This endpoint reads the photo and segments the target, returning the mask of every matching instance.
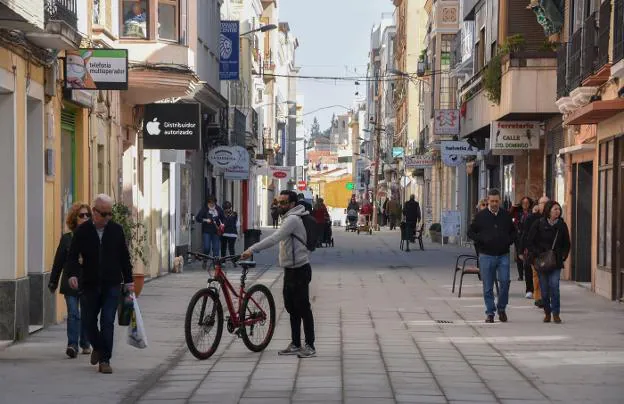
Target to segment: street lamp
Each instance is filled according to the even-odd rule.
[[[243,37],[242,36],[257,32],[265,32],[273,30],[277,28],[278,27],[274,24],[268,24],[260,27],[246,32],[239,35],[239,36]]]

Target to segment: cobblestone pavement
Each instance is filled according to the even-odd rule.
[[[185,308],[192,294],[204,284],[206,274],[189,268],[182,274],[173,274],[146,284],[140,303],[147,329],[150,348],[139,351],[125,344],[125,328],[118,328],[112,375],[98,375],[85,356],[73,361],[64,357],[65,324],[48,328],[0,352],[0,402],[91,403],[268,403],[477,403],[624,403],[624,307],[597,296],[574,283],[561,283],[563,325],[541,323],[542,315],[524,296],[523,283],[512,281],[508,323],[485,324],[481,287],[476,276],[466,276],[461,300],[451,293],[452,269],[457,254],[470,251],[455,247],[426,244],[425,251],[413,250],[408,253],[398,250],[398,233],[385,231],[363,236],[334,229],[336,247],[314,251],[311,293],[317,330],[317,358],[278,357],[277,351],[289,343],[289,327],[281,296],[282,273],[275,265],[276,250],[257,255],[258,267],[251,275],[251,279],[271,287],[276,300],[278,323],[273,341],[263,353],[251,353],[240,340],[226,332],[214,357],[200,362],[189,354],[184,344],[183,327]],[[233,280],[238,280],[238,269],[228,270]]]

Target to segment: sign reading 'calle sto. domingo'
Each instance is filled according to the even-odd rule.
[[[182,103],[178,104],[166,103],[145,104],[144,116],[143,137],[143,149],[150,149],[200,150],[200,105],[197,103]]]
[[[493,121],[491,127],[491,149],[495,150],[518,151],[535,149],[539,149],[540,143],[540,122],[528,121]]]

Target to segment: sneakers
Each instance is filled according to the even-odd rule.
[[[494,323],[494,315],[487,315],[486,320],[485,318],[485,323]]]
[[[77,357],[78,352],[77,348],[72,346],[68,346],[66,349],[66,354],[68,357],[73,359]]]
[[[301,347],[298,347],[292,343],[290,343],[287,348],[286,348],[282,350],[278,351],[278,355],[296,355],[301,351]]]
[[[92,351],[90,347],[85,347],[87,348],[82,348],[82,354],[84,355],[88,355],[92,353]]]
[[[99,362],[100,355],[99,354],[96,350],[93,350],[91,353],[90,361],[91,365],[97,365]]]
[[[529,291],[529,292],[526,293],[525,297],[528,299],[533,299],[533,293]]]
[[[112,368],[109,363],[103,362],[99,364],[98,372],[105,374],[112,374],[113,372]]]
[[[298,358],[307,358],[314,357],[316,356],[316,352],[315,348],[312,347],[307,344],[305,344],[305,346],[301,349],[300,350],[298,354],[297,353]]]
[[[499,320],[502,322],[507,322],[508,320],[508,316],[507,318],[506,312],[499,312]]]

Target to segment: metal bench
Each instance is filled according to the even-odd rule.
[[[461,298],[461,293],[463,282],[463,278],[465,274],[470,274],[479,276],[478,277],[481,281],[481,277],[479,265],[479,260],[477,255],[466,254],[462,254],[457,257],[456,263],[454,268],[454,272],[452,290],[454,294],[457,275],[458,272],[461,272],[459,285],[458,292],[458,297]],[[495,278],[495,284],[497,296],[499,293],[499,286],[497,281]],[[472,265],[466,265],[471,262],[475,263]]]

